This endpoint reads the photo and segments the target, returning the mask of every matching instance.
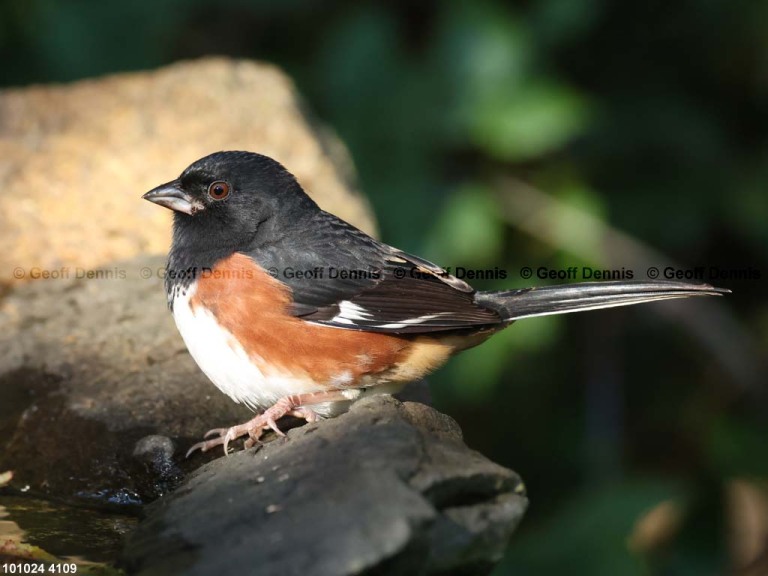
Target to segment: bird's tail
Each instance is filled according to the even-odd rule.
[[[639,282],[613,282],[578,283],[574,284],[491,292],[481,292],[476,295],[476,300],[479,304],[498,311],[505,320],[511,321],[523,318],[583,311],[630,305],[655,301],[696,296],[719,296],[731,291],[704,284],[694,284],[666,281]]]

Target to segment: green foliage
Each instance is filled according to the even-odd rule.
[[[645,558],[630,551],[628,543],[636,522],[656,504],[679,495],[680,489],[667,483],[650,481],[636,482],[574,491],[568,504],[563,506],[546,522],[513,542],[506,560],[494,571],[494,575],[531,575],[560,573],[596,576],[643,576],[648,574]]]
[[[440,373],[440,387],[434,391],[437,398],[442,399],[447,395],[452,396],[451,402],[464,402],[474,405],[493,403],[499,394],[505,394],[501,388],[511,385],[504,372],[513,367],[521,354],[552,344],[559,334],[559,328],[562,324],[558,318],[546,317],[537,322],[519,323],[514,330],[507,330],[496,335],[481,346],[469,350],[452,360]]]
[[[712,423],[708,447],[711,452],[709,456],[712,460],[714,467],[726,477],[730,476],[734,477],[743,476],[754,478],[768,478],[768,460],[754,457],[768,446],[768,423],[763,419],[745,420],[724,416],[717,421]]]
[[[474,142],[492,156],[501,160],[518,161],[534,159],[559,149],[573,139],[585,126],[585,114],[583,102],[575,93],[562,86],[547,82],[533,82],[516,90],[500,90],[478,105],[471,118],[470,135]]]
[[[493,266],[502,256],[504,233],[503,222],[499,219],[497,209],[489,188],[478,183],[458,187],[450,194],[435,221],[426,223],[423,229],[431,229],[427,235],[426,251],[437,261],[450,261],[474,266]]]

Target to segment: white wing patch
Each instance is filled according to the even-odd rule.
[[[425,315],[417,317],[402,320],[402,321],[394,323],[380,324],[376,327],[387,329],[399,329],[420,324],[442,317],[451,316],[451,313],[447,312]]]
[[[451,317],[451,312],[444,312],[419,316],[389,323],[376,323],[374,314],[363,307],[353,302],[347,300],[343,300],[338,303],[339,312],[328,322],[339,324],[372,328],[391,329],[395,330],[420,324],[443,317]]]
[[[373,320],[373,314],[362,307],[350,301],[344,300],[338,303],[339,311],[331,320],[331,322],[354,325],[356,321],[369,322]]]

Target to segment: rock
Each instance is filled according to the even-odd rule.
[[[0,91],[0,171],[5,189],[19,192],[0,195],[0,239],[6,248],[0,258],[0,470],[14,469],[14,484],[62,498],[90,498],[122,504],[146,502],[171,489],[192,465],[171,449],[184,450],[210,428],[249,419],[252,413],[229,400],[210,384],[188,355],[165,304],[162,275],[171,232],[171,213],[140,199],[142,192],[175,176],[192,161],[214,150],[240,148],[267,153],[286,163],[320,204],[370,232],[374,225],[365,200],[349,189],[349,163],[342,144],[325,130],[308,123],[292,83],[274,66],[218,58],[181,63],[153,72],[125,74],[61,86],[42,86]],[[157,433],[176,441],[150,453],[148,461],[131,457],[138,440]],[[50,277],[30,282],[30,276],[44,272]]]
[[[370,232],[375,226],[366,202],[349,188],[350,163],[344,147],[328,131],[308,123],[292,82],[275,67],[243,60],[212,58],[173,65],[153,72],[123,74],[59,86],[52,85],[0,90],[0,175],[5,193],[0,196],[0,285],[63,268],[88,270],[145,253],[166,253],[170,238],[170,213],[140,200],[140,195],[156,185],[174,178],[190,163],[206,154],[224,149],[243,149],[267,154],[284,163],[322,206]]]
[[[138,440],[157,433],[174,439],[178,449],[172,460],[184,472],[194,466],[183,458],[183,452],[208,429],[248,419],[252,413],[219,392],[204,376],[189,355],[167,309],[161,275],[165,257],[147,256],[111,265],[118,277],[48,280],[19,285],[0,301],[0,431],[0,470],[15,470],[14,484],[63,498],[95,498],[116,503],[137,503],[151,500],[168,489],[159,487],[171,477],[154,476],[148,480],[135,472],[139,463],[133,456]]]
[[[145,518],[130,537],[121,560],[129,574],[153,575],[238,574],[251,571],[262,576],[312,575],[327,576],[389,574],[487,574],[503,551],[528,504],[518,475],[493,463],[464,445],[456,422],[426,406],[381,396],[361,400],[344,416],[291,430],[286,438],[209,462],[185,481],[175,492],[148,507]]]
[[[168,493],[181,481],[183,474],[173,459],[177,452],[176,446],[172,439],[161,435],[153,434],[141,438],[135,445],[132,455],[139,467],[138,474],[134,475],[136,481],[141,483],[139,492],[152,499]]]

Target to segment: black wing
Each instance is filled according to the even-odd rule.
[[[306,236],[298,240],[292,236],[290,246],[286,243],[256,250],[249,255],[291,288],[294,302],[293,314],[307,321],[342,328],[394,333],[422,333],[494,325],[502,321],[499,314],[476,303],[474,288],[434,264],[376,241],[357,229],[329,214],[322,212]]]

